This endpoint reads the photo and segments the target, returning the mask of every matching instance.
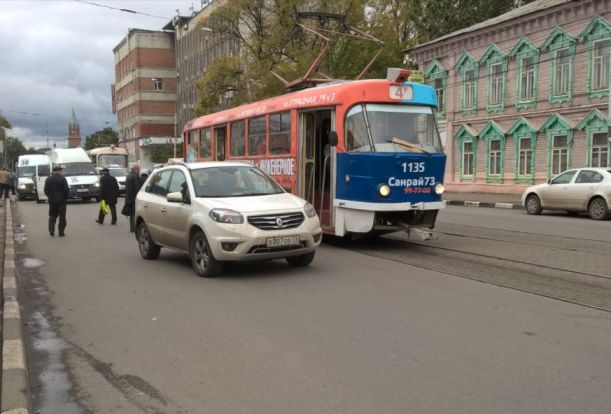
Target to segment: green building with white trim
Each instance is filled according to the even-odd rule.
[[[439,100],[438,119],[448,158],[445,181],[449,191],[508,193],[521,193],[526,186],[544,181],[565,169],[581,167],[611,167],[609,128],[609,86],[611,59],[611,0],[539,0],[486,21],[405,50],[425,74],[425,82],[436,88]]]

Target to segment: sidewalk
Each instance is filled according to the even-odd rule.
[[[442,197],[448,206],[457,205],[461,206],[482,207],[500,208],[513,209],[522,209],[521,197],[517,194],[489,193],[445,192]]]

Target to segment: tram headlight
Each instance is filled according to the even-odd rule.
[[[437,183],[434,188],[436,194],[441,195],[445,190],[445,188],[443,184],[439,183]]]
[[[316,216],[317,214],[317,213],[314,207],[310,203],[306,203],[304,207],[304,211],[307,217],[312,218]]]
[[[378,191],[380,195],[380,196],[385,197],[389,196],[391,190],[389,186],[385,184],[382,184],[378,186]]]

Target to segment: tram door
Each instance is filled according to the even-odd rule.
[[[220,161],[224,161],[226,157],[226,144],[225,146],[226,138],[226,127],[224,126],[222,127],[217,127],[214,129],[215,145],[215,155],[214,159]]]
[[[333,181],[331,175],[333,170],[332,165],[331,149],[329,145],[329,134],[334,117],[334,111],[327,109],[322,110],[299,112],[299,158],[300,162],[299,175],[299,195],[315,206],[323,226],[332,226],[331,195],[333,191],[332,186]]]

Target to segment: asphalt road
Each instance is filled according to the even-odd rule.
[[[50,238],[46,231],[46,206],[21,201],[19,208],[27,242],[19,246],[21,260],[31,258],[25,264],[30,368],[36,408],[42,413],[436,413],[606,413],[611,405],[611,313],[598,309],[594,291],[604,288],[611,258],[611,221],[598,224],[587,219],[558,215],[531,217],[520,211],[451,207],[441,214],[438,241],[406,242],[403,236],[354,243],[336,242],[324,244],[310,268],[294,269],[281,262],[229,266],[225,275],[215,280],[196,277],[185,254],[163,251],[158,261],[142,261],[123,217],[117,226],[95,224],[96,204],[69,204],[67,238]],[[569,291],[581,289],[583,304],[568,303],[561,295],[564,284]],[[542,278],[547,291],[528,290],[529,279],[535,287]],[[520,278],[520,287],[506,283]]]

